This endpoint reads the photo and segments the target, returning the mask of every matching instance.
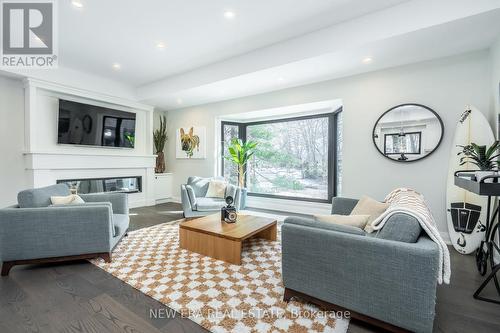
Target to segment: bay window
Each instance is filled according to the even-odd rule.
[[[250,196],[273,197],[278,198],[322,202],[330,202],[332,197],[337,194],[340,189],[341,158],[342,144],[341,121],[341,108],[333,113],[299,117],[242,123],[234,122],[222,122],[222,174],[229,182],[237,184],[238,174],[238,168],[231,162],[224,158],[228,153],[227,149],[232,139],[250,140],[258,142],[255,153],[247,164],[245,182]]]

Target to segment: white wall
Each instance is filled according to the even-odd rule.
[[[170,133],[174,133],[177,127],[190,125],[207,127],[207,160],[175,160],[175,143],[172,139],[168,141],[167,156],[167,169],[174,174],[174,195],[179,196],[179,187],[190,175],[214,176],[217,154],[216,118],[222,115],[238,113],[283,106],[335,99],[342,99],[344,106],[344,136],[343,195],[349,197],[358,197],[365,194],[381,199],[395,187],[404,186],[413,188],[425,195],[441,231],[446,231],[445,192],[449,154],[455,124],[467,104],[475,105],[489,116],[490,91],[489,54],[486,50],[468,54],[405,66],[258,95],[223,102],[168,111],[168,125]],[[381,114],[389,108],[399,104],[412,102],[426,105],[433,109],[442,117],[445,128],[443,142],[436,152],[424,160],[408,164],[401,164],[382,157],[373,145],[371,137],[374,123]],[[293,210],[294,202],[289,209]]]
[[[496,125],[497,132],[496,130],[497,139],[500,139],[500,125],[498,117],[500,116],[500,36],[496,41],[491,47],[490,52],[491,86],[491,116],[492,120]],[[495,252],[495,262],[500,263],[500,254],[497,252]],[[498,233],[496,239],[497,244],[499,244],[499,237]]]
[[[497,117],[500,113],[500,36],[490,48],[490,59],[491,81],[491,121],[496,124],[497,132],[496,130],[497,139],[500,129],[497,127],[499,126]]]
[[[0,182],[1,186],[0,197],[0,208],[17,203],[17,193],[26,187],[26,181],[25,172],[23,167],[23,157],[22,152],[24,145],[24,91],[22,82],[13,79],[0,76]]]

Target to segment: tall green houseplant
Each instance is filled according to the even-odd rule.
[[[167,139],[168,139],[166,125],[166,116],[160,116],[160,127],[153,131],[153,137],[156,154],[157,155],[156,160],[155,173],[164,173],[166,168],[165,164],[164,149]]]
[[[237,166],[238,170],[238,182],[240,187],[243,188],[245,187],[245,174],[246,172],[245,167],[248,162],[255,152],[258,143],[254,141],[247,141],[243,142],[242,140],[237,138],[233,138],[229,147],[228,148],[229,155],[225,156],[226,159],[232,162]]]

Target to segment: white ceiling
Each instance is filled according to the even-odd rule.
[[[116,79],[136,86],[216,62],[319,29],[409,0],[238,0],[151,0],[147,1],[131,0],[81,0],[83,8],[77,8],[68,0],[59,2],[59,41],[60,65],[75,68],[105,76],[112,76]],[[231,20],[225,19],[224,14],[228,9],[237,15]],[[120,63],[121,69],[118,73],[112,69],[112,63]],[[161,41],[167,46],[161,50],[155,46]]]
[[[194,84],[186,89],[177,88],[171,92],[168,80],[160,83],[159,87],[151,85],[139,90],[140,94],[150,103],[168,108],[176,108],[251,95],[348,76],[381,69],[459,54],[475,50],[487,49],[500,33],[500,10],[467,18],[401,35],[368,43],[358,47],[341,49],[337,51],[285,64],[251,72],[241,75],[234,75],[227,79],[215,80],[206,84]],[[373,62],[368,65],[361,62],[368,55],[373,58]]]
[[[71,4],[71,0],[59,1],[59,66],[97,75],[124,85],[136,92],[139,100],[164,109],[179,108],[257,94],[315,82],[488,48],[500,34],[500,0],[234,0],[80,0],[84,8],[77,8]],[[237,15],[230,21],[223,16],[228,9]],[[368,64],[361,62],[367,55],[374,60]],[[112,63],[120,63],[121,70],[113,70]],[[163,50],[155,47],[158,42],[166,43]]]

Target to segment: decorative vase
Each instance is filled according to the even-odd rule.
[[[498,171],[494,170],[484,170],[482,171],[477,171],[474,173],[477,181],[479,182],[482,178],[493,175],[496,175]],[[486,179],[485,182],[488,183],[492,183],[493,181],[493,179]]]
[[[164,153],[162,152],[157,152],[156,163],[155,169],[155,173],[164,173],[166,168],[165,163]]]
[[[246,209],[247,200],[247,196],[248,190],[247,188],[241,188],[240,206],[241,211],[242,210]]]

